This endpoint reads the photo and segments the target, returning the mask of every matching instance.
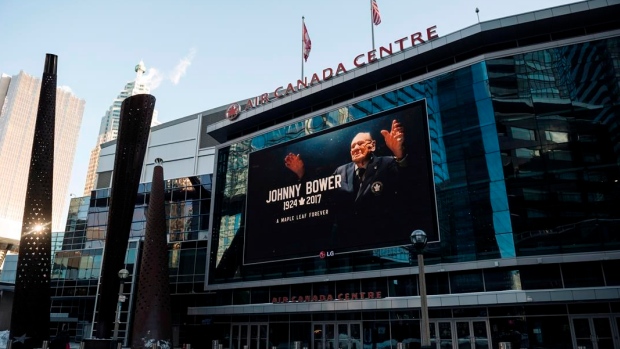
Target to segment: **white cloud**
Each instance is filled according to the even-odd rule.
[[[162,82],[164,77],[162,73],[156,68],[150,68],[147,74],[143,75],[143,78],[145,82],[149,84],[150,90],[152,91],[158,88]]]
[[[189,54],[182,58],[169,75],[169,79],[174,85],[178,84],[182,76],[186,75],[187,69],[191,64],[194,57],[196,53],[196,48],[191,48]]]
[[[180,81],[181,77],[185,76],[188,68],[191,64],[196,54],[196,48],[191,48],[188,54],[184,57],[179,60],[179,62],[170,72],[166,73],[157,68],[152,68],[148,69],[148,73],[145,73],[142,78],[150,87],[150,92],[158,88],[164,80],[168,80],[176,86]]]
[[[62,86],[58,86],[57,88],[65,92],[72,93],[73,93],[72,89],[69,86],[65,85],[60,85]]]

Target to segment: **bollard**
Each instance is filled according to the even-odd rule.
[[[117,349],[122,349],[122,342],[118,342],[117,345]],[[153,348],[153,349],[157,349],[155,348],[157,347]]]
[[[223,349],[223,344],[218,344],[218,349]]]
[[[41,349],[47,349],[48,347],[48,342],[49,341],[45,340],[42,342],[42,346]]]
[[[191,344],[187,343],[185,344],[184,345],[185,349],[191,349]]]
[[[248,346],[247,345],[243,345],[243,349],[248,349]]]
[[[398,342],[396,348],[399,349],[404,349],[403,343],[402,342]]]
[[[84,349],[85,347],[85,343],[82,341],[81,340],[79,347],[79,349]]]
[[[499,349],[511,349],[511,343],[509,342],[499,342]]]
[[[219,340],[212,340],[212,349],[218,349],[219,344]]]
[[[301,346],[301,341],[294,341],[293,344],[293,349],[302,349]]]

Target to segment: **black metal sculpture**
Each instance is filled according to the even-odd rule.
[[[99,291],[94,337],[105,339],[110,338],[111,332],[115,319],[115,313],[118,296],[118,289],[119,281],[117,273],[125,267],[124,263],[141,172],[145,154],[155,102],[155,97],[146,93],[129,97],[123,101],[121,106],[119,130],[116,147],[106,236]]]
[[[171,306],[169,286],[169,275],[164,198],[164,180],[162,162],[158,157],[155,161],[150,197],[149,201],[143,250],[140,264],[132,336],[132,349],[151,348],[156,344],[158,348],[167,349],[171,347],[172,324],[171,319]]]
[[[14,349],[41,347],[43,341],[49,339],[50,323],[50,281],[53,175],[56,90],[57,84],[57,55],[47,54],[44,67],[32,148],[18,258],[14,297],[11,317],[10,338]]]

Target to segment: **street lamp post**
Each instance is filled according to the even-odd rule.
[[[126,269],[121,269],[118,274],[120,281],[119,292],[115,320],[113,334],[113,341],[117,342],[118,338],[118,334],[120,322],[120,317],[122,304],[124,300],[124,286],[125,280],[129,275],[129,271]]]
[[[421,230],[416,230],[411,233],[410,238],[413,246],[416,250],[418,254],[419,278],[421,309],[421,322],[422,326],[421,341],[421,349],[426,349],[431,348],[430,341],[430,332],[428,312],[427,295],[424,266],[424,258],[423,253],[427,243],[427,236],[425,232]]]

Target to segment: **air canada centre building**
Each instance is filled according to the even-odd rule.
[[[226,119],[202,126],[204,136],[216,140],[209,250],[205,288],[209,304],[189,307],[186,315],[204,330],[205,346],[216,340],[226,348],[243,348],[376,349],[420,346],[421,325],[418,258],[409,237],[416,228],[425,231],[430,241],[424,253],[432,345],[438,348],[497,348],[500,342],[510,342],[514,348],[620,348],[620,108],[620,2],[599,0],[584,2],[483,22],[445,36],[436,34],[441,28],[427,28],[369,53],[351,53],[352,61],[333,65],[326,76],[322,70],[304,80],[265,88],[266,93],[234,106]],[[371,144],[375,154],[359,185],[350,158],[357,148]],[[395,154],[389,144],[394,120],[402,130],[403,154]],[[360,133],[371,136],[373,142],[354,142]]]

